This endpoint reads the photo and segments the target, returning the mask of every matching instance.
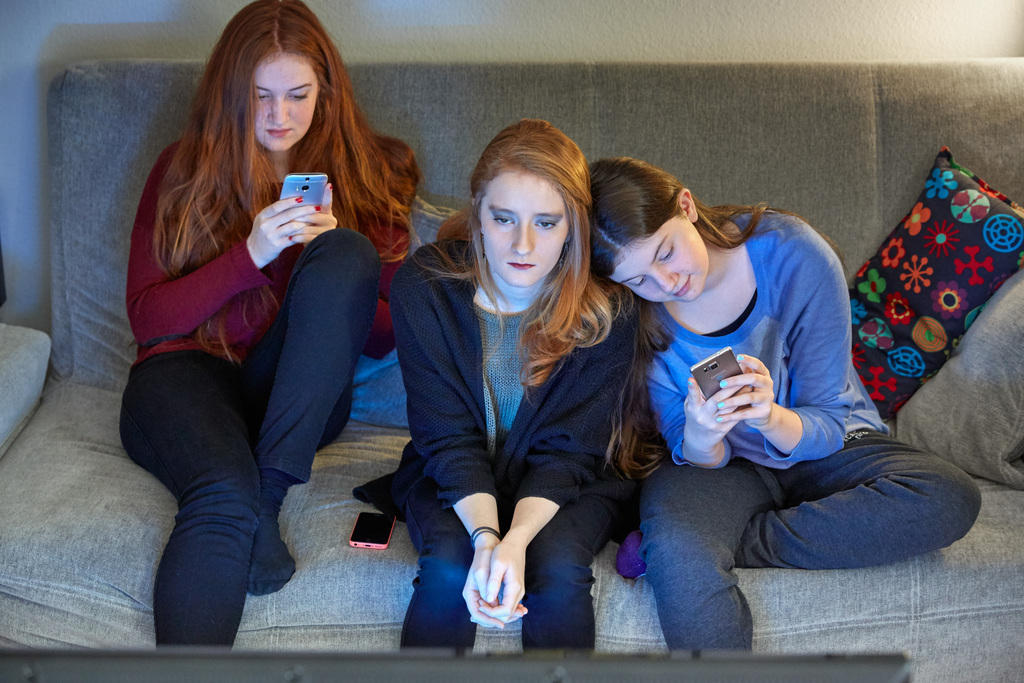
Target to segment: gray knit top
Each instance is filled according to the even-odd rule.
[[[519,331],[522,314],[503,315],[504,325],[500,323],[499,316],[476,305],[475,309],[480,327],[483,356],[483,377],[488,451],[492,459],[502,446],[514,420],[523,396],[522,373],[522,361],[518,347]]]

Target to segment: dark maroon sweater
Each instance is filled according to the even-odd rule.
[[[250,257],[244,240],[230,247],[208,263],[181,277],[170,279],[154,256],[153,238],[160,185],[176,147],[176,142],[162,152],[148,178],[140,200],[132,232],[127,277],[126,296],[128,318],[138,345],[137,363],[158,353],[201,348],[191,334],[227,304],[226,328],[228,345],[242,360],[269,328],[277,312],[277,307],[264,314],[244,320],[240,294],[256,287],[269,286],[277,302],[283,301],[290,274],[304,246],[296,245],[283,250],[277,258],[262,269],[257,268]],[[392,278],[401,261],[382,264],[375,319],[363,354],[380,359],[395,347],[394,337],[388,301]],[[392,226],[391,236],[401,247],[408,243],[408,235],[400,226]]]

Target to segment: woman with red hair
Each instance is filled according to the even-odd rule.
[[[181,139],[162,152],[145,186],[133,229],[127,279],[128,316],[139,348],[123,398],[120,435],[130,457],[157,477],[176,496],[179,512],[159,565],[153,596],[157,643],[233,644],[246,595],[278,591],[295,572],[295,563],[279,534],[278,511],[290,485],[308,480],[315,450],[338,435],[349,417],[354,367],[361,352],[380,358],[394,346],[388,301],[391,278],[409,245],[409,212],[420,174],[409,146],[373,131],[358,107],[341,56],[315,15],[300,0],[259,0],[243,8],[227,25],[209,59]],[[312,170],[325,172],[332,182],[319,205],[279,197],[286,173]]]
[[[411,437],[396,473],[365,486],[358,494],[402,514],[419,557],[419,568],[402,630],[402,647],[472,647],[477,627],[502,628],[521,619],[523,648],[593,649],[595,636],[591,563],[623,517],[623,505],[635,488],[617,467],[636,445],[631,423],[621,418],[622,391],[633,359],[637,318],[626,291],[591,278],[589,264],[589,174],[584,154],[572,140],[547,121],[526,119],[505,128],[486,146],[470,178],[471,206],[442,225],[438,241],[419,249],[395,275],[394,316],[397,344],[406,392]]]

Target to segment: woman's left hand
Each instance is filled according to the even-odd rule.
[[[314,238],[327,231],[337,228],[338,222],[331,209],[333,200],[332,185],[328,184],[323,195],[323,204],[317,207],[317,212],[298,218],[295,222],[304,226],[298,231],[292,234],[290,238],[292,242],[298,244],[311,242]]]
[[[517,543],[514,538],[510,539],[506,536],[492,551],[490,559],[490,571],[485,593],[481,597],[480,611],[486,615],[507,624],[524,616],[528,612],[521,602],[525,594],[525,562],[526,546]]]
[[[717,416],[722,424],[728,424],[744,421],[750,426],[759,430],[768,426],[776,405],[773,380],[766,366],[758,358],[742,353],[736,357],[744,373],[724,380],[726,387],[740,387],[739,391],[729,398],[722,399],[717,405]]]

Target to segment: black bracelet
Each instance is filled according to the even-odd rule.
[[[501,537],[499,531],[489,526],[479,526],[472,531],[470,535],[471,539],[471,544],[475,546],[475,542],[479,536],[485,533],[489,533],[492,534],[500,540]]]

